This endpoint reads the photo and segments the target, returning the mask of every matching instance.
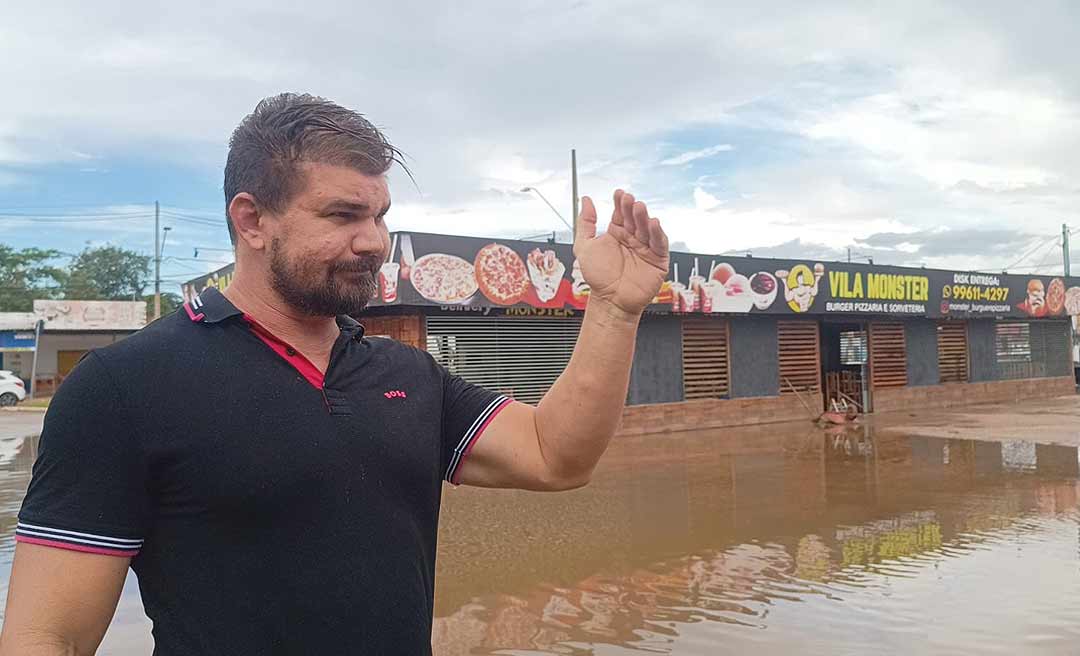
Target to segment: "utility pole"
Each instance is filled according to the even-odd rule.
[[[154,309],[154,320],[159,319],[161,314],[160,279],[161,252],[160,247],[160,219],[159,202],[155,200],[155,224],[154,228],[155,240],[155,286]]]
[[[1062,240],[1063,252],[1064,274],[1067,277],[1071,275],[1070,251],[1069,238],[1069,232],[1067,224],[1062,224]]]
[[[37,371],[38,357],[40,350],[40,345],[41,335],[44,324],[44,319],[38,319],[35,323],[34,332],[35,330],[35,343],[32,361],[30,381],[29,399],[33,401],[36,390],[36,375]]]
[[[578,225],[579,204],[578,185],[576,158],[576,149],[571,149],[572,180],[572,207],[573,213],[572,217],[573,229],[572,241],[576,243],[576,236]]]

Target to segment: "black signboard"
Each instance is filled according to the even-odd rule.
[[[967,318],[977,317],[1048,318],[1080,314],[1080,278],[994,274],[862,264],[672,253],[670,274],[648,311],[686,313],[800,315],[875,315],[892,317]],[[380,293],[372,306],[434,306],[449,310],[490,312],[568,314],[584,308],[590,295],[569,245],[403,232],[392,235],[393,252],[380,273]],[[184,284],[185,297],[209,286],[225,287],[233,274],[231,266]]]

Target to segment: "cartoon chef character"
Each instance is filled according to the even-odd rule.
[[[780,270],[776,272],[776,277],[785,285],[785,299],[792,310],[799,313],[808,312],[819,291],[819,282],[825,271],[824,264],[816,263],[812,272],[807,265],[799,264],[790,271]]]
[[[1038,279],[1031,279],[1027,286],[1027,295],[1026,302],[1019,305],[1020,309],[1035,317],[1041,317],[1047,315],[1046,296],[1045,286],[1042,281]]]

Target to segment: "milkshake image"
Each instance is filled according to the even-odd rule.
[[[382,264],[379,273],[379,286],[381,298],[384,303],[392,303],[397,301],[398,280],[400,264],[393,262],[386,262]]]

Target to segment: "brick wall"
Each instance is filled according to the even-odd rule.
[[[624,411],[619,435],[634,435],[759,424],[799,420],[810,421],[811,416],[794,395],[772,397],[756,397],[725,400],[697,400],[685,402],[628,406]],[[812,410],[824,407],[821,394],[803,394],[803,398]]]
[[[424,317],[420,315],[388,315],[384,316],[365,316],[360,318],[360,323],[364,326],[366,336],[386,336],[408,345],[422,349],[426,349],[426,335]]]
[[[875,412],[883,412],[924,409],[940,409],[982,403],[1014,402],[1023,400],[1053,398],[1077,393],[1073,376],[965,383],[874,390],[873,405]]]

